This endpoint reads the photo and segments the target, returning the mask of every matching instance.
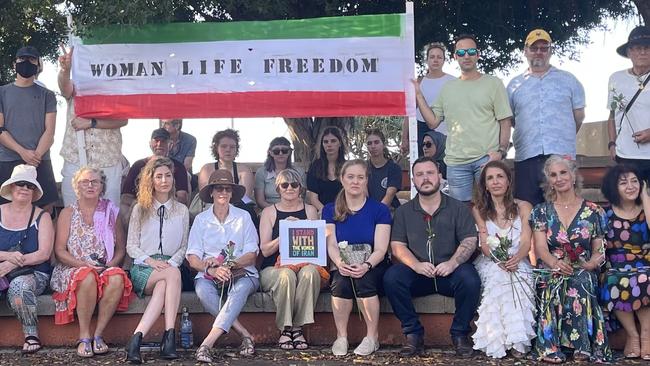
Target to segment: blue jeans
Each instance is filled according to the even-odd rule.
[[[212,327],[217,327],[221,329],[225,332],[228,332],[239,315],[246,303],[248,296],[255,292],[259,286],[259,279],[255,277],[240,277],[228,290],[228,286],[223,290],[223,294],[225,301],[222,305],[221,292],[221,287],[217,287],[213,281],[203,278],[199,278],[195,280],[195,291],[204,309],[212,315],[216,317]]]
[[[472,193],[474,182],[479,180],[482,166],[488,162],[489,156],[486,155],[478,160],[470,163],[457,165],[447,165],[447,178],[449,185],[450,196],[458,200],[466,202],[472,200]]]
[[[433,279],[419,274],[404,264],[394,264],[386,272],[384,278],[384,287],[394,313],[401,322],[402,330],[405,335],[412,334],[418,334],[422,335],[424,331],[414,307],[412,297],[419,297],[436,293]],[[436,277],[438,293],[444,296],[453,297],[455,301],[455,312],[450,331],[451,336],[467,336],[470,332],[470,323],[474,317],[479,304],[481,282],[475,267],[470,263],[463,263],[451,274],[446,277]]]

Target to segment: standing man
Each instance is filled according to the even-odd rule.
[[[74,108],[74,102],[75,88],[70,76],[72,56],[72,49],[59,57],[59,67],[58,82],[61,95],[66,99],[68,106],[67,111],[65,132],[60,154],[64,160],[62,171],[62,179],[61,190],[63,197],[64,205],[68,206],[76,201],[77,197],[72,186],[72,177],[83,165],[102,170],[106,176],[105,196],[116,204],[120,203],[120,191],[122,172],[122,137],[120,128],[127,125],[128,121],[124,120],[89,119],[76,116]],[[79,131],[83,131],[83,137],[80,136]],[[79,151],[80,146],[83,150]]]
[[[540,186],[544,179],[543,166],[547,158],[553,154],[576,158],[576,135],[585,117],[585,93],[582,85],[571,73],[558,69],[549,63],[553,52],[551,37],[544,29],[535,29],[529,33],[525,41],[524,51],[529,67],[527,71],[511,80],[507,88],[513,115],[515,159],[514,170],[516,182],[514,196],[535,205],[544,201],[543,191]]]
[[[197,142],[195,137],[187,133],[182,131],[183,119],[160,119],[160,127],[168,131],[170,135],[170,146],[169,157],[183,164],[186,170],[190,173],[192,173],[192,165],[195,153]]]
[[[14,65],[16,73],[16,82],[0,86],[0,182],[4,182],[9,178],[14,167],[21,164],[27,164],[36,167],[37,179],[43,190],[42,197],[35,204],[52,213],[53,204],[59,199],[51,162],[49,150],[53,143],[55,130],[56,112],[56,100],[53,92],[39,85],[35,84],[34,80],[38,72],[40,55],[37,49],[31,46],[19,48]],[[8,202],[0,197],[0,204]]]
[[[617,48],[617,54],[630,59],[632,63],[631,68],[615,72],[610,76],[609,83],[608,106],[610,113],[608,121],[609,147],[610,154],[617,162],[630,164],[636,166],[641,173],[641,180],[650,180],[650,34],[650,26],[639,26],[632,30],[628,38],[628,42]]]
[[[438,127],[442,120],[446,120],[448,133],[446,144],[446,155],[444,160],[447,165],[447,176],[451,196],[458,200],[467,202],[471,200],[474,181],[478,180],[482,166],[489,161],[505,158],[509,145],[512,113],[508,101],[507,93],[501,80],[493,76],[480,73],[476,67],[480,56],[476,39],[473,35],[461,35],[455,38],[454,57],[462,70],[460,78],[445,82],[431,110],[429,107],[418,83],[414,82],[418,108],[430,128],[434,129]]]
[[[476,226],[469,209],[465,204],[440,193],[440,176],[436,162],[431,157],[421,157],[414,162],[412,168],[413,183],[418,193],[415,198],[399,207],[395,212],[391,236],[391,247],[394,264],[386,271],[383,281],[387,296],[395,314],[400,320],[407,342],[400,351],[401,356],[413,356],[421,353],[423,349],[424,329],[420,323],[412,301],[412,296],[423,296],[435,293],[455,298],[455,312],[450,331],[456,355],[462,357],[472,356],[473,350],[472,343],[468,336],[471,330],[470,323],[474,317],[479,303],[481,282],[475,267],[469,260],[476,249],[477,241]]]

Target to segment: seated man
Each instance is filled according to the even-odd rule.
[[[134,162],[124,180],[120,202],[120,212],[125,225],[128,225],[128,221],[130,217],[131,209],[135,203],[137,188],[137,179],[144,165],[153,157],[167,157],[169,152],[170,138],[170,134],[164,128],[160,128],[153,131],[151,136],[150,145],[153,155],[149,157]],[[174,166],[174,180],[176,192],[176,199],[180,202],[187,205],[188,201],[188,191],[189,193],[187,172],[183,164],[177,161],[173,160]]]
[[[406,336],[406,344],[399,353],[404,356],[412,356],[423,352],[423,342],[424,330],[420,323],[412,301],[412,296],[423,296],[436,293],[455,298],[455,313],[450,331],[452,340],[457,356],[466,357],[473,355],[472,345],[469,339],[470,325],[478,307],[480,295],[480,279],[476,270],[469,260],[476,248],[477,234],[475,223],[467,206],[462,202],[440,193],[440,176],[437,164],[429,157],[421,157],[414,162],[412,169],[413,183],[418,193],[415,198],[399,207],[395,212],[391,236],[391,243],[393,264],[384,275],[384,288],[389,289],[386,293],[395,314],[401,322],[403,332]]]

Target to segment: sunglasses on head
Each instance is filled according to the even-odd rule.
[[[232,192],[232,188],[231,186],[219,185],[215,185],[214,187],[213,185],[213,190],[217,192],[225,192],[229,193]]]
[[[425,142],[421,145],[425,148],[430,148],[434,145],[430,142]]]
[[[279,155],[283,154],[284,155],[289,154],[292,150],[289,148],[277,148],[279,149],[275,149],[271,150],[272,154],[275,155]]]
[[[30,190],[34,190],[36,189],[36,185],[33,184],[33,183],[25,181],[17,181],[19,182],[15,182],[14,185],[20,187],[25,187]]]
[[[475,48],[470,48],[466,49],[457,49],[455,52],[456,55],[460,57],[464,57],[466,54],[470,56],[476,56],[478,52],[479,51]]]
[[[286,190],[290,186],[294,189],[296,189],[300,187],[300,183],[296,182],[290,182],[292,183],[286,182],[284,182],[280,184],[280,186],[281,188]]]

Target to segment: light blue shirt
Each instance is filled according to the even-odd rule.
[[[567,155],[575,158],[576,152],[576,142],[575,123],[573,111],[585,107],[585,96],[584,89],[580,82],[570,73],[551,66],[548,72],[540,77],[535,77],[527,71],[511,80],[507,88],[509,99],[515,122],[513,140],[515,151],[515,161],[521,161],[540,155],[548,155],[552,154]]]

